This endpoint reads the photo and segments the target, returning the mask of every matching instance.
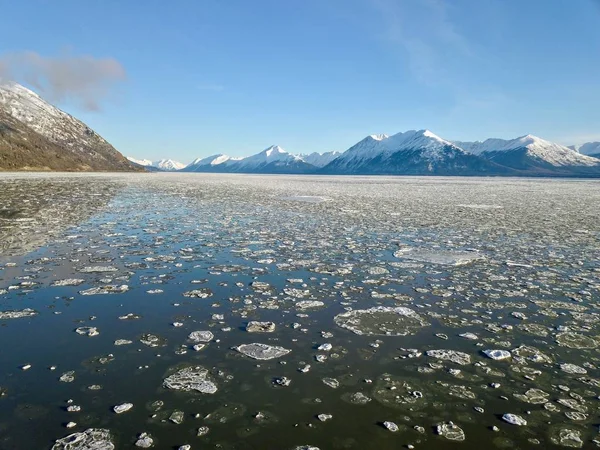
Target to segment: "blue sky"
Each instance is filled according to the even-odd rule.
[[[191,1],[31,0],[5,3],[0,21],[0,54],[34,51],[46,58],[85,56],[116,59],[127,75],[101,101],[101,111],[88,111],[72,98],[58,105],[87,123],[126,155],[155,159],[167,157],[187,162],[193,158],[218,153],[245,156],[277,143],[293,153],[344,150],[368,134],[427,128],[446,139],[471,140],[493,137],[510,138],[530,133],[565,144],[600,140],[600,0],[197,0]]]

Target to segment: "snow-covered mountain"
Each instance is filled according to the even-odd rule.
[[[203,158],[198,158],[193,161],[182,169],[181,170],[185,172],[226,172],[229,164],[242,159],[237,157],[232,157],[222,154],[218,154]]]
[[[314,166],[307,163],[301,158],[286,151],[278,145],[273,145],[259,153],[239,160],[234,163],[227,164],[232,172],[273,173],[304,173],[314,171]]]
[[[136,170],[129,162],[103,138],[82,122],[65,112],[48,103],[35,93],[21,85],[13,82],[4,82],[0,81],[0,144],[1,160],[0,167],[15,170],[21,169],[56,170]]]
[[[315,152],[308,154],[301,154],[297,155],[305,162],[314,166],[320,168],[325,166],[342,154],[341,152],[337,151],[330,151],[332,152],[319,153]]]
[[[164,159],[153,161],[147,159],[143,159],[139,160],[132,157],[127,157],[128,160],[136,164],[146,167],[152,167],[164,171],[176,171],[184,168],[186,165],[182,163],[175,161],[171,159]]]
[[[507,167],[533,175],[569,175],[573,176],[600,175],[600,163],[598,159],[587,156],[567,147],[540,138],[532,135],[527,135],[512,140],[494,139],[488,139],[482,142],[454,142],[459,146],[471,153],[503,166]]]
[[[181,170],[189,172],[321,174],[443,175],[524,176],[573,176],[600,177],[600,160],[581,154],[570,148],[529,135],[510,140],[492,138],[481,142],[454,142],[444,139],[428,130],[411,130],[390,136],[385,134],[368,136],[344,152],[317,153],[294,155],[275,145],[268,148],[257,154],[243,158],[234,158],[221,154],[197,159]]]
[[[449,141],[445,140],[428,130],[412,130],[390,136],[384,134],[368,136],[339,156],[321,170],[322,173],[337,174],[378,174],[443,175],[508,174],[509,170],[471,154]]]
[[[590,142],[580,145],[572,145],[568,147],[584,155],[593,156],[591,157],[600,158],[600,142]]]
[[[317,167],[304,161],[301,157],[291,154],[279,146],[274,145],[256,154],[243,158],[236,158],[221,154],[214,155],[204,158],[198,158],[182,170],[186,172],[202,172],[255,173],[312,173],[316,171]]]

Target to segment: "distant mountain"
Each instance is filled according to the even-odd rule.
[[[185,172],[226,172],[229,164],[242,159],[243,158],[235,158],[222,154],[218,154],[203,158],[197,158],[181,170]]]
[[[231,172],[256,173],[311,173],[315,171],[315,166],[307,163],[298,156],[289,153],[279,146],[274,145],[259,153],[236,161],[227,163]]]
[[[569,148],[579,152],[579,153],[600,159],[600,142],[590,142],[580,145],[573,145],[569,146]]]
[[[301,157],[291,154],[279,146],[274,145],[257,154],[243,158],[235,158],[220,154],[215,155],[205,158],[201,158],[197,159],[183,169],[184,172],[254,173],[295,174],[301,174],[312,173],[316,171],[317,167],[304,161]]]
[[[319,153],[315,152],[308,154],[301,154],[297,155],[305,162],[314,166],[320,168],[325,166],[342,154],[341,152],[337,151],[330,151],[332,152]]]
[[[511,174],[511,170],[471,154],[449,141],[443,139],[428,130],[413,130],[391,136],[385,135],[370,135],[346,151],[320,170],[321,173],[334,174],[353,174],[368,175],[375,174],[398,175],[506,175]]]
[[[488,139],[482,142],[456,142],[454,143],[472,154],[506,167],[519,171],[526,175],[538,176],[542,175],[557,176],[600,176],[600,160],[582,154],[570,148],[531,135],[527,135],[512,140],[494,139]]]
[[[135,167],[120,153],[105,140],[86,125],[72,116],[49,104],[32,91],[16,83],[6,82],[0,84],[0,170],[54,170],[77,171],[95,170],[108,171],[121,171],[142,170]]]
[[[186,165],[176,161],[169,159],[164,159],[153,161],[146,159],[139,160],[131,157],[126,157],[130,162],[146,167],[151,167],[157,169],[161,171],[176,171],[184,168]]]

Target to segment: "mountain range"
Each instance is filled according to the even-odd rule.
[[[450,175],[538,176],[583,177],[600,177],[600,159],[595,157],[594,150],[600,147],[587,144],[577,148],[563,146],[532,135],[528,135],[509,140],[492,138],[481,142],[450,141],[442,138],[427,130],[412,130],[389,136],[384,134],[368,136],[344,152],[317,153],[294,155],[275,145],[268,148],[257,154],[243,158],[219,154],[204,158],[198,158],[180,171],[187,172],[242,173],[287,173],[353,175]]]
[[[187,165],[168,159],[153,161],[146,159],[126,158],[104,139],[81,121],[48,103],[32,91],[16,83],[0,82],[0,170],[98,170],[210,172],[223,173],[374,175],[444,175],[600,177],[600,141],[568,147],[530,135],[508,140],[494,138],[473,142],[447,140],[428,130],[412,130],[388,136],[384,134],[367,136],[344,152],[313,153],[294,155],[275,145],[249,157],[232,157],[220,154],[199,158]]]
[[[132,165],[128,160],[103,138],[82,122],[63,111],[49,104],[32,91],[16,83],[6,82],[0,84],[0,170],[16,170],[105,171],[132,171],[143,170]]]

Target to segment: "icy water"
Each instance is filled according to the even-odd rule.
[[[158,449],[294,449],[505,448],[595,448],[600,438],[600,183],[594,181],[513,179],[271,176],[179,174],[0,174],[0,449],[126,449],[151,444]]]

